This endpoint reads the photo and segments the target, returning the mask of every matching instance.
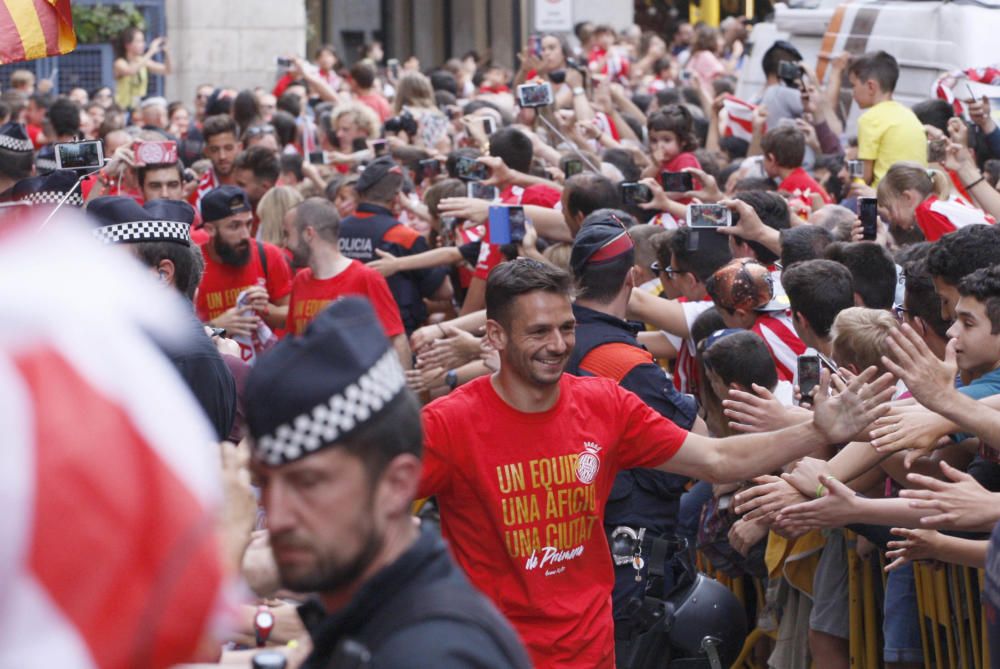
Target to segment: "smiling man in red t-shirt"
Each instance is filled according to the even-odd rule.
[[[569,277],[563,270],[522,257],[493,269],[487,282],[487,340],[501,355],[501,370],[490,377],[480,377],[424,408],[424,472],[418,496],[437,495],[443,533],[472,583],[495,602],[521,635],[537,668],[613,667],[615,662],[611,596],[614,581],[611,557],[602,527],[605,503],[618,470],[636,467],[654,467],[709,481],[736,481],[771,471],[819,446],[849,440],[884,410],[879,406],[892,392],[890,376],[866,386],[876,373],[873,368],[857,379],[843,395],[819,400],[812,421],[774,433],[715,439],[685,432],[610,379],[563,374],[575,341]]]
[[[281,250],[270,244],[251,239],[250,230],[252,219],[251,205],[245,192],[236,186],[223,186],[207,193],[200,203],[205,230],[211,236],[201,246],[205,262],[205,270],[197,293],[196,308],[199,318],[227,331],[231,335],[250,336],[262,318],[272,330],[285,328],[291,282],[291,271]],[[248,305],[240,309],[236,308],[237,297],[245,290],[252,291]]]
[[[288,212],[283,221],[295,265],[306,265],[293,279],[287,326],[288,333],[301,335],[310,322],[332,302],[350,294],[367,298],[372,305],[386,334],[398,354],[404,370],[412,367],[412,357],[399,309],[385,279],[381,274],[358,261],[344,256],[339,249],[340,220],[335,206],[325,198],[315,197],[306,200]]]

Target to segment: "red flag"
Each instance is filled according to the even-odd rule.
[[[0,64],[30,60],[69,53],[75,48],[77,42],[71,14],[70,0],[0,0]]]

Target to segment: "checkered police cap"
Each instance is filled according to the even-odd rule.
[[[362,297],[348,297],[337,301],[320,314],[300,337],[288,337],[260,358],[250,373],[245,392],[245,402],[255,457],[267,465],[276,466],[300,459],[343,440],[372,420],[405,391],[405,377],[395,350],[391,347],[369,302]]]
[[[10,122],[0,125],[0,148],[20,153],[29,153],[34,151],[34,147],[28,136],[25,128],[23,124]]]
[[[190,227],[194,217],[194,210],[189,204],[177,201],[155,200],[143,207],[130,197],[113,196],[94,199],[88,206],[87,213],[101,225],[92,232],[97,239],[107,244],[166,241],[184,244],[190,243]]]
[[[80,190],[76,188],[78,176],[73,172],[68,170],[56,170],[47,174],[26,178],[17,182],[11,189],[11,199],[15,201],[25,201],[37,205],[57,205],[69,193],[65,204],[71,206],[82,207],[84,203]]]

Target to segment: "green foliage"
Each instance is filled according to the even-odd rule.
[[[130,2],[93,5],[72,4],[72,13],[75,29],[79,43],[86,44],[94,44],[115,41],[120,33],[128,27],[133,25],[145,31],[145,21],[142,13]]]

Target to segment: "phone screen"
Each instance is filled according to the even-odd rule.
[[[486,166],[480,163],[474,158],[466,156],[459,156],[456,161],[456,174],[458,178],[467,181],[482,181],[488,177],[488,172]]]
[[[685,172],[671,172],[665,171],[661,173],[661,184],[665,192],[673,192],[684,193],[694,190],[692,174]]]
[[[57,169],[96,169],[103,166],[103,144],[98,140],[69,143],[59,143],[55,145]]]
[[[364,138],[355,138],[352,142],[351,148],[352,152],[356,152],[365,151],[368,147],[367,140]]]
[[[496,131],[495,122],[493,118],[488,117],[484,117],[482,121],[484,133],[488,136],[492,135]]]
[[[374,140],[372,143],[372,147],[375,157],[379,157],[388,154],[388,144],[386,140]]]
[[[565,177],[569,178],[570,177],[583,172],[583,162],[579,159],[568,159],[565,163]]]
[[[652,200],[652,192],[649,187],[643,184],[631,182],[627,182],[620,185],[622,200],[625,205],[636,205],[646,203]]]
[[[470,181],[467,185],[467,196],[471,198],[481,199],[491,201],[499,197],[495,188],[496,187],[484,185],[476,181]]]
[[[712,228],[727,227],[731,225],[732,219],[730,210],[724,206],[715,204],[707,204],[703,205],[693,204],[688,207],[688,226],[692,228]]]
[[[510,229],[510,235],[511,243],[520,243],[524,238],[526,230],[526,220],[523,207],[519,206],[507,206]]]
[[[798,384],[800,392],[803,398],[812,396],[820,380],[820,360],[818,356],[814,355],[800,355],[798,358]]]
[[[862,226],[863,240],[876,240],[877,232],[878,203],[876,198],[859,198],[859,216]]]

